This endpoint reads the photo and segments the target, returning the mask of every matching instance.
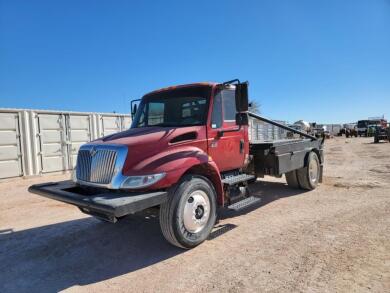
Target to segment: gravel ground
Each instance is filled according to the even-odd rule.
[[[254,292],[390,292],[390,143],[372,144],[373,138],[337,138],[326,141],[326,159],[324,183],[316,190],[309,192],[289,189],[283,179],[265,178],[252,187],[254,194],[262,197],[262,203],[243,213],[223,213],[209,240],[193,250],[184,251],[171,246],[165,242],[160,232],[157,214],[153,211],[130,217],[114,225],[101,222],[81,213],[77,208],[28,193],[26,188],[34,183],[64,179],[70,175],[53,175],[37,178],[0,181],[0,292],[16,292],[97,291],[174,292],[178,291],[193,292]]]

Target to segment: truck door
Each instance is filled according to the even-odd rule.
[[[212,111],[210,123],[208,123],[208,151],[213,160],[218,166],[221,172],[240,168],[244,165],[245,155],[249,149],[247,133],[247,127],[242,127],[239,131],[229,132],[223,132],[223,131],[228,130],[237,129],[238,127],[235,121],[236,110],[235,103],[235,93],[234,89],[224,89],[217,92],[214,96],[212,107]],[[221,137],[220,134],[222,130],[223,135]]]

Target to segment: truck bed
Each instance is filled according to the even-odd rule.
[[[258,177],[262,177],[265,175],[280,176],[285,173],[304,167],[306,158],[311,151],[315,151],[319,157],[322,166],[323,159],[322,140],[314,140],[306,138],[300,139],[285,139],[269,141],[250,141],[250,153],[253,157],[254,164],[253,167],[255,172]]]

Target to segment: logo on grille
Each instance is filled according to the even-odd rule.
[[[93,147],[90,151],[90,156],[92,157],[96,155],[98,151]]]

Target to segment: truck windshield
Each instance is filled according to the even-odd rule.
[[[178,127],[202,125],[206,123],[208,104],[208,96],[196,91],[188,93],[181,91],[167,91],[149,96],[145,96],[140,104],[132,124],[132,128],[147,127],[157,126],[162,127]]]
[[[362,120],[358,121],[357,127],[360,128],[364,128],[368,126],[368,121],[366,120]]]

